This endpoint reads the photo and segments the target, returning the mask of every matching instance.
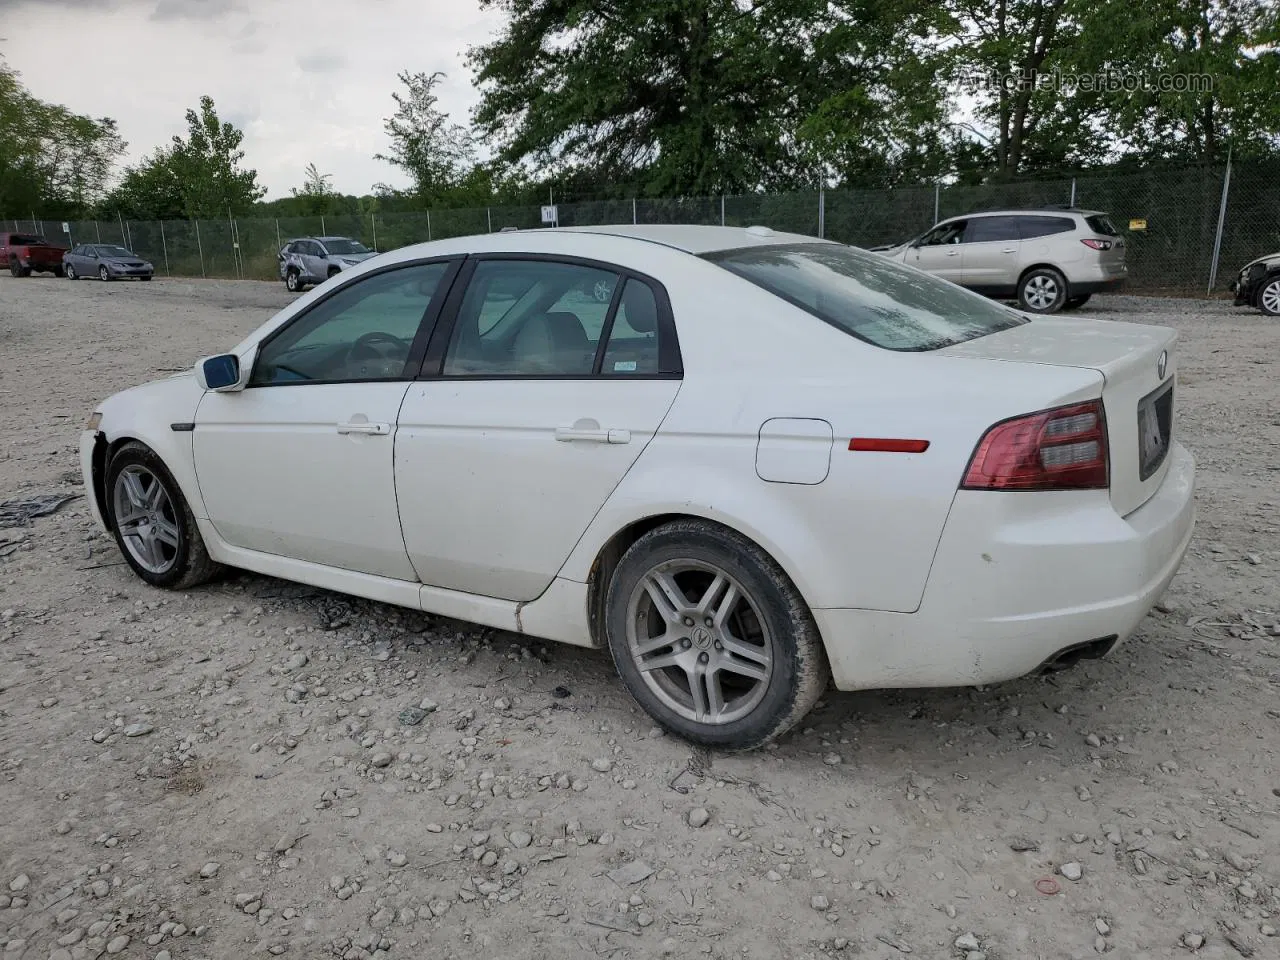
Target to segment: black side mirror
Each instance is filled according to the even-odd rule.
[[[210,357],[202,360],[199,368],[205,389],[213,391],[224,389],[238,383],[240,372],[238,357],[232,353]]]

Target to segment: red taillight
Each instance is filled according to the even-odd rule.
[[[961,486],[965,489],[1005,490],[1050,490],[1107,488],[1109,484],[1107,440],[1105,414],[1100,400],[1060,407],[1008,420],[991,427],[978,444]]]
[[[1095,250],[1104,251],[1111,249],[1113,241],[1088,238],[1080,240],[1082,243]]]

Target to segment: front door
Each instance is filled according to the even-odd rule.
[[[967,287],[985,292],[1011,295],[1016,289],[1020,268],[1021,243],[1017,219],[1012,216],[983,216],[970,219],[965,233],[963,246],[963,273],[961,282]]]
[[[673,320],[660,287],[615,269],[552,261],[494,258],[472,261],[465,287],[450,298],[457,315],[444,350],[434,343],[429,355],[444,354],[406,394],[396,444],[396,487],[406,545],[417,574],[428,585],[514,601],[534,600],[547,588],[596,514],[656,432],[679,390],[681,373]]]
[[[397,415],[456,264],[439,261],[400,266],[368,275],[344,285],[273,333],[259,348],[249,384],[242,392],[206,393],[198,408],[193,439],[197,477],[210,520],[220,536],[233,546],[405,581],[416,579],[400,531],[392,471]]]
[[[916,245],[908,250],[904,260],[909,265],[914,266],[940,277],[958,283],[962,280],[963,242],[966,220],[953,220],[939,225],[924,235]]]

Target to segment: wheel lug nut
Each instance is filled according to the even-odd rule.
[[[682,619],[685,626],[693,626],[694,622],[692,618],[686,617]]]
[[[683,649],[690,649],[691,645],[691,641],[686,638],[681,641],[681,645]]]
[[[719,641],[715,641],[714,648],[718,651],[723,649],[722,643]]]
[[[704,621],[704,625],[711,628],[714,624],[713,618],[707,617]]]
[[[708,662],[709,658],[708,654],[704,652],[699,655],[699,662],[704,664]]]

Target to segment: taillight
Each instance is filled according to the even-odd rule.
[[[1103,240],[1090,238],[1080,240],[1082,243],[1095,250],[1104,251],[1111,249],[1113,245],[1112,241],[1108,240]]]
[[[965,489],[1003,490],[1050,490],[1107,488],[1109,484],[1107,440],[1105,414],[1100,399],[1052,409],[1004,421],[991,427],[980,441],[971,460],[961,487]]]

